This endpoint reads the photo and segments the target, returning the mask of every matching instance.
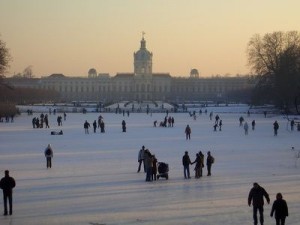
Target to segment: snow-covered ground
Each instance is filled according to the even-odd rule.
[[[91,128],[88,135],[84,134],[83,124],[86,119],[91,123],[100,115],[96,113],[80,114],[67,114],[67,119],[61,128],[56,125],[56,117],[61,114],[49,115],[50,129],[32,129],[31,119],[38,114],[30,116],[23,114],[15,119],[15,123],[0,123],[0,168],[1,178],[4,174],[4,170],[9,169],[17,184],[14,190],[14,214],[10,216],[0,216],[1,225],[114,225],[151,224],[174,225],[239,225],[252,224],[252,208],[247,205],[247,197],[253,182],[257,182],[267,190],[271,199],[271,205],[265,205],[265,225],[275,224],[275,220],[269,216],[272,203],[277,192],[281,192],[288,203],[290,215],[285,224],[300,224],[300,164],[295,156],[300,149],[300,132],[288,129],[287,120],[281,116],[270,115],[266,118],[261,114],[253,114],[249,117],[243,113],[219,113],[223,123],[222,131],[213,132],[214,119],[210,121],[208,114],[197,115],[196,121],[186,113],[169,114],[175,118],[175,126],[171,128],[153,127],[153,120],[162,121],[165,114],[132,114],[128,117],[121,114],[102,114],[106,125],[106,133],[93,133]],[[161,179],[154,182],[145,182],[145,173],[137,173],[137,153],[143,144],[161,161],[167,162],[170,168],[169,180]],[[191,159],[195,160],[195,154],[200,150],[206,155],[207,151],[211,151],[216,160],[210,177],[205,176],[200,179],[184,180],[181,161],[184,151],[189,151]],[[246,136],[238,121],[241,114],[251,124],[251,120],[256,119],[256,129]],[[47,170],[43,151],[50,142],[54,149],[53,167]],[[185,140],[184,128],[188,123],[192,130],[191,140]],[[277,119],[280,126],[278,137],[273,135],[273,123]],[[121,133],[121,122],[124,118],[127,124],[127,133]],[[51,136],[49,132],[61,130],[65,133],[61,136]],[[0,204],[2,210],[2,197]]]

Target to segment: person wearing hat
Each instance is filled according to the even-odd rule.
[[[48,146],[46,148],[44,153],[46,158],[46,166],[47,168],[51,168],[52,166],[52,162],[53,152],[52,148],[50,144],[48,144]]]
[[[263,209],[264,203],[264,196],[266,199],[268,204],[270,204],[270,199],[268,194],[265,189],[255,182],[254,184],[253,182],[253,186],[249,193],[248,198],[248,205],[251,206],[251,202],[252,202],[253,208],[253,215],[254,225],[256,225],[258,224],[257,211],[259,211],[260,217],[260,224],[263,225],[264,223],[264,214],[263,216],[264,207]]]
[[[5,216],[8,215],[7,201],[8,199],[9,205],[9,215],[12,215],[12,190],[16,185],[14,178],[9,176],[9,171],[7,170],[5,170],[5,177],[2,178],[0,182],[0,187],[3,191],[3,195],[4,209],[4,214]]]

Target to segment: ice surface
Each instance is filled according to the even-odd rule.
[[[175,126],[171,128],[153,127],[153,121],[161,122],[166,114],[132,114],[128,117],[121,114],[103,113],[107,133],[100,133],[98,129],[95,135],[90,128],[90,134],[86,135],[83,128],[84,121],[88,120],[91,124],[100,115],[96,113],[80,114],[67,114],[67,119],[60,128],[56,125],[56,117],[61,114],[49,115],[50,129],[32,129],[31,119],[38,114],[30,116],[23,114],[15,119],[15,123],[0,123],[0,174],[4,176],[4,170],[9,169],[17,184],[14,190],[14,214],[10,216],[0,216],[0,225],[116,225],[134,224],[197,225],[239,225],[252,224],[252,208],[247,205],[247,197],[253,182],[261,184],[270,194],[271,204],[265,206],[265,225],[275,224],[275,219],[269,216],[272,203],[277,192],[281,192],[288,203],[290,215],[285,224],[300,224],[300,163],[294,155],[300,150],[300,131],[290,131],[286,119],[282,116],[270,115],[266,118],[261,114],[253,114],[249,117],[243,112],[237,113],[218,113],[223,122],[222,131],[213,132],[214,119],[210,121],[208,114],[197,115],[196,121],[188,113],[168,114],[175,118]],[[170,164],[169,181],[162,178],[154,182],[145,182],[145,173],[137,173],[137,153],[143,144],[161,161]],[[211,151],[216,160],[210,177],[205,176],[200,179],[184,180],[181,162],[185,150],[189,151],[191,159],[195,160],[195,154],[200,150],[206,155],[207,151]],[[50,142],[54,149],[53,168],[47,169],[43,151]],[[238,118],[242,115],[248,121],[250,128],[247,137],[239,124]],[[185,140],[184,128],[188,123],[192,128],[191,140]],[[279,121],[279,134],[275,138],[272,125],[275,120]],[[51,136],[50,131],[61,130],[65,133],[61,136]],[[124,118],[127,124],[127,133],[122,133],[121,123]],[[256,129],[251,131],[251,123],[252,119],[256,119]],[[0,197],[1,209],[3,201]],[[192,176],[194,171],[191,165]],[[206,176],[206,167],[203,172]],[[292,145],[295,149],[291,150]]]

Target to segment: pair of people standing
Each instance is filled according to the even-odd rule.
[[[263,209],[264,203],[264,196],[267,201],[268,204],[270,204],[270,199],[268,194],[265,189],[255,182],[252,188],[249,193],[248,198],[248,204],[250,207],[252,202],[253,208],[253,215],[254,225],[258,225],[258,221],[257,212],[259,212],[259,220],[261,225],[265,224],[264,223],[264,214],[263,216],[264,207]],[[272,206],[272,207],[270,215],[272,218],[275,212],[275,215],[276,225],[285,225],[285,220],[288,215],[288,209],[286,201],[283,198],[281,193],[277,193],[276,198]]]
[[[200,163],[204,161],[204,156],[201,151],[199,152],[197,157],[199,157],[200,158],[196,158],[196,160],[192,163],[189,156],[188,151],[185,151],[185,153],[183,157],[182,158],[182,162],[184,169],[184,178],[186,179],[190,179],[190,170],[189,166],[193,164],[194,163],[196,163],[196,169],[197,167],[198,171],[196,171],[196,178],[200,178],[200,173],[202,176],[202,167],[204,167],[204,163]],[[211,176],[211,167],[214,162],[214,157],[212,156],[210,151],[208,151],[207,156],[206,164],[207,168],[207,176]],[[198,162],[198,166],[197,164]]]

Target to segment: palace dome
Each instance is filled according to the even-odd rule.
[[[147,60],[151,60],[152,58],[152,53],[147,50],[146,47],[146,42],[143,37],[143,39],[141,41],[141,46],[139,50],[134,54],[135,56],[135,60],[143,60],[141,61]]]

